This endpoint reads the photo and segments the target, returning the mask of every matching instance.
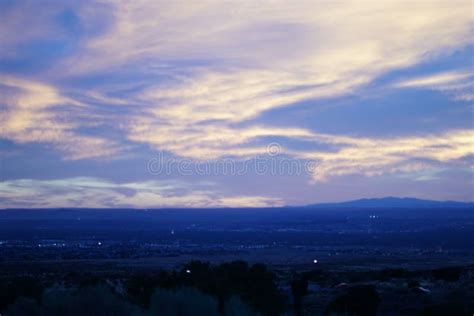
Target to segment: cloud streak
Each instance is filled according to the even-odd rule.
[[[409,79],[396,83],[394,87],[403,88],[422,88],[435,90],[443,92],[454,97],[455,100],[468,101],[474,101],[474,76],[471,69],[468,71],[452,71],[440,73],[437,73],[426,76]]]
[[[26,143],[37,142],[52,145],[65,155],[66,159],[79,159],[99,157],[112,155],[118,152],[119,146],[101,137],[80,135],[76,130],[81,124],[72,120],[73,114],[71,108],[79,108],[84,109],[85,105],[77,101],[63,96],[52,86],[13,77],[0,77],[0,89],[3,93],[0,97],[0,106],[2,110],[0,137],[19,143]]]
[[[313,174],[314,181],[326,181],[332,177],[354,174],[361,174],[369,177],[378,175],[394,173],[414,172],[436,168],[443,164],[463,166],[471,169],[474,167],[472,159],[474,155],[474,136],[472,130],[459,130],[437,135],[417,136],[379,139],[369,138],[335,138],[331,141],[341,146],[338,150],[331,152],[311,152],[295,154],[303,158],[318,161],[319,163]]]
[[[199,189],[195,187],[191,189],[185,182],[175,181],[150,181],[118,183],[96,178],[79,177],[66,179],[48,180],[20,179],[0,182],[0,200],[4,208],[29,207],[43,208],[54,207],[78,207],[93,208],[110,207],[119,208],[123,207],[142,208],[177,207],[260,207],[281,205],[282,201],[276,198],[259,196],[246,196],[226,195],[218,192],[215,187],[207,185]]]

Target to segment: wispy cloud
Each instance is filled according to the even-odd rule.
[[[463,7],[431,2],[418,2],[407,7],[406,2],[336,2],[332,3],[304,2],[292,5],[277,1],[270,6],[260,3],[242,6],[235,3],[204,2],[193,5],[180,3],[152,4],[142,11],[143,3],[119,5],[114,12],[115,24],[104,35],[89,42],[82,59],[78,62],[74,71],[97,71],[105,67],[134,65],[134,70],[167,76],[168,80],[158,84],[146,85],[131,98],[133,103],[145,104],[131,121],[124,124],[129,140],[146,143],[159,150],[167,150],[179,156],[207,159],[224,155],[244,156],[264,152],[265,148],[256,148],[245,145],[250,139],[268,135],[296,138],[302,135],[290,135],[294,130],[267,126],[268,130],[257,135],[251,133],[256,129],[263,129],[245,123],[272,109],[294,105],[302,101],[329,98],[351,93],[387,71],[408,66],[468,44],[470,39],[471,16]],[[204,63],[183,67],[178,64],[195,59]],[[140,63],[146,59],[146,68]]]
[[[186,182],[172,181],[153,181],[116,183],[96,178],[79,177],[51,180],[18,179],[0,182],[0,201],[3,207],[9,208],[20,207],[34,207],[38,208],[55,207],[88,207],[92,208],[103,207],[130,207],[143,208],[166,207],[244,207],[248,206],[259,207],[281,205],[282,201],[276,198],[259,196],[246,196],[226,195],[218,192],[214,186],[205,185],[191,188]]]
[[[413,172],[435,168],[444,163],[458,163],[472,169],[474,167],[472,159],[474,155],[474,135],[472,130],[456,130],[437,135],[415,136],[391,138],[362,138],[334,137],[332,142],[341,146],[338,150],[330,152],[311,152],[295,154],[301,157],[319,162],[313,172],[313,180],[318,181],[325,181],[333,177],[354,174],[360,174],[370,176],[402,172]],[[467,158],[463,162],[462,158]],[[328,135],[329,140],[332,137]]]
[[[240,156],[262,152],[264,148],[240,147],[250,140],[264,136],[280,136],[296,138],[307,132],[291,128],[253,126],[245,123],[272,109],[294,105],[301,101],[335,97],[355,91],[385,72],[414,64],[469,44],[472,18],[466,7],[468,2],[451,5],[439,2],[418,2],[407,6],[404,1],[378,2],[301,2],[294,4],[277,1],[271,4],[206,1],[197,3],[143,1],[113,2],[98,6],[108,22],[98,33],[88,32],[69,59],[58,61],[49,73],[52,77],[77,76],[105,72],[123,72],[137,78],[156,76],[164,79],[145,82],[124,95],[122,82],[115,87],[99,83],[89,90],[75,90],[75,100],[65,98],[52,87],[32,90],[22,82],[23,94],[11,103],[16,106],[6,114],[4,137],[18,142],[37,141],[53,143],[69,158],[86,158],[113,154],[117,148],[105,138],[80,135],[75,130],[87,122],[65,118],[60,106],[94,103],[129,107],[123,115],[103,116],[92,106],[83,111],[104,121],[114,120],[130,141],[146,143],[159,150],[166,150],[178,155],[206,159],[228,154]],[[83,22],[97,23],[97,13],[84,6],[74,5],[75,15]],[[55,7],[47,12],[49,22],[66,8]],[[43,29],[43,36],[52,32],[55,24],[50,22]],[[25,15],[19,9],[9,15],[8,23],[16,21],[10,15]],[[40,36],[34,32],[23,40]]]
[[[74,120],[74,112],[68,108],[87,107],[78,101],[62,96],[54,87],[36,82],[10,77],[2,76],[0,80],[0,89],[3,93],[0,97],[0,108],[2,109],[0,137],[20,143],[38,142],[52,145],[59,150],[69,159],[79,159],[106,156],[118,153],[119,146],[101,137],[81,135],[75,129],[81,126],[81,123]]]
[[[438,73],[420,77],[413,78],[397,82],[394,87],[403,88],[423,88],[441,91],[453,96],[457,100],[470,101],[474,100],[474,75],[471,68],[467,71],[453,71]]]
[[[134,141],[140,141],[142,136],[145,142],[152,143],[156,142],[156,148],[169,151],[179,157],[184,157],[197,160],[210,160],[227,156],[237,159],[245,159],[269,153],[267,146],[253,146],[253,141],[261,137],[276,136],[297,140],[324,146],[324,150],[293,149],[281,146],[279,154],[305,161],[312,161],[315,168],[311,170],[312,179],[317,182],[326,181],[335,177],[354,174],[369,176],[399,173],[413,173],[418,171],[450,166],[461,166],[473,168],[472,157],[474,157],[474,136],[473,131],[468,129],[458,130],[453,130],[443,133],[410,136],[377,138],[371,137],[353,137],[340,135],[316,133],[306,129],[280,129],[261,126],[250,126],[242,130],[233,130],[223,126],[219,128],[209,127],[201,127],[194,130],[178,131],[169,126],[153,129],[159,132],[155,139],[153,133],[143,129],[146,124],[137,124],[142,127],[142,131],[136,131]]]

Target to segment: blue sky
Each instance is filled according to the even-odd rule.
[[[196,207],[297,205],[384,196],[408,196],[432,199],[473,201],[473,159],[474,155],[473,114],[473,30],[472,3],[468,1],[295,1],[258,1],[254,2],[190,1],[1,1],[0,6],[0,207]]]

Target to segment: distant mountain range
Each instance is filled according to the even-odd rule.
[[[474,202],[443,201],[423,200],[424,199],[410,198],[385,197],[383,198],[362,199],[336,203],[325,203],[306,205],[305,208],[474,208]]]

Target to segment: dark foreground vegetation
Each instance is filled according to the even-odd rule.
[[[370,209],[348,209],[320,210],[301,208],[197,210],[5,210],[0,212],[0,316],[111,315],[218,316],[249,315],[409,315],[474,315],[474,238],[474,212],[470,209]]]
[[[0,314],[8,316],[39,315],[174,315],[178,316],[197,315],[409,315],[471,315],[474,310],[474,266],[469,266],[410,271],[403,269],[393,269],[354,271],[334,271],[318,269],[303,271],[270,271],[265,265],[259,264],[250,265],[243,261],[238,261],[216,265],[194,261],[177,270],[139,271],[73,272],[3,275],[0,281]]]

